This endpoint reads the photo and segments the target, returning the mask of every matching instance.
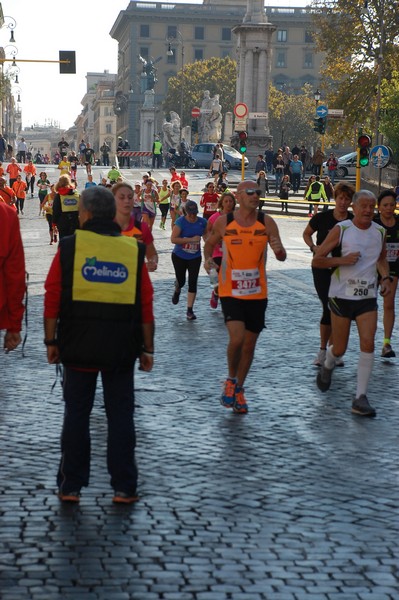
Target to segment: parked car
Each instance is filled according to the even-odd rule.
[[[216,144],[210,143],[201,143],[194,146],[191,153],[192,157],[195,161],[197,168],[209,168],[213,158],[213,149]],[[223,144],[224,158],[224,163],[227,170],[232,169],[241,169],[241,154],[231,146]],[[245,166],[248,166],[249,162],[246,156],[244,159]]]
[[[344,178],[349,175],[350,176],[356,176],[356,170],[357,152],[352,152],[338,158],[338,166],[336,170],[336,176],[339,178]],[[323,164],[323,171],[324,175],[328,175],[328,169],[325,161]]]

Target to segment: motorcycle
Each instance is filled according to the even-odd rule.
[[[168,164],[176,168],[187,168],[192,169],[196,167],[196,163],[189,152],[187,152],[183,155],[179,154],[174,148],[170,148],[167,155]]]

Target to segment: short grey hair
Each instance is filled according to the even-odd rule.
[[[352,200],[352,205],[357,204],[358,201],[362,198],[366,198],[372,200],[376,203],[377,203],[377,199],[373,192],[370,191],[370,190],[362,189],[354,193]]]
[[[113,220],[116,214],[116,208],[114,196],[109,189],[102,186],[94,186],[84,190],[81,195],[81,202],[84,209],[91,213],[92,217]]]

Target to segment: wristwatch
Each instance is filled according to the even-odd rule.
[[[393,280],[393,277],[391,276],[386,276],[381,279],[382,282],[388,279],[389,279],[389,280],[392,284]]]

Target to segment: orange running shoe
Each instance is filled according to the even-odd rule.
[[[235,394],[235,398],[233,406],[233,411],[236,413],[240,414],[244,414],[248,413],[248,406],[246,400],[244,396],[244,388],[242,387],[236,386]]]

